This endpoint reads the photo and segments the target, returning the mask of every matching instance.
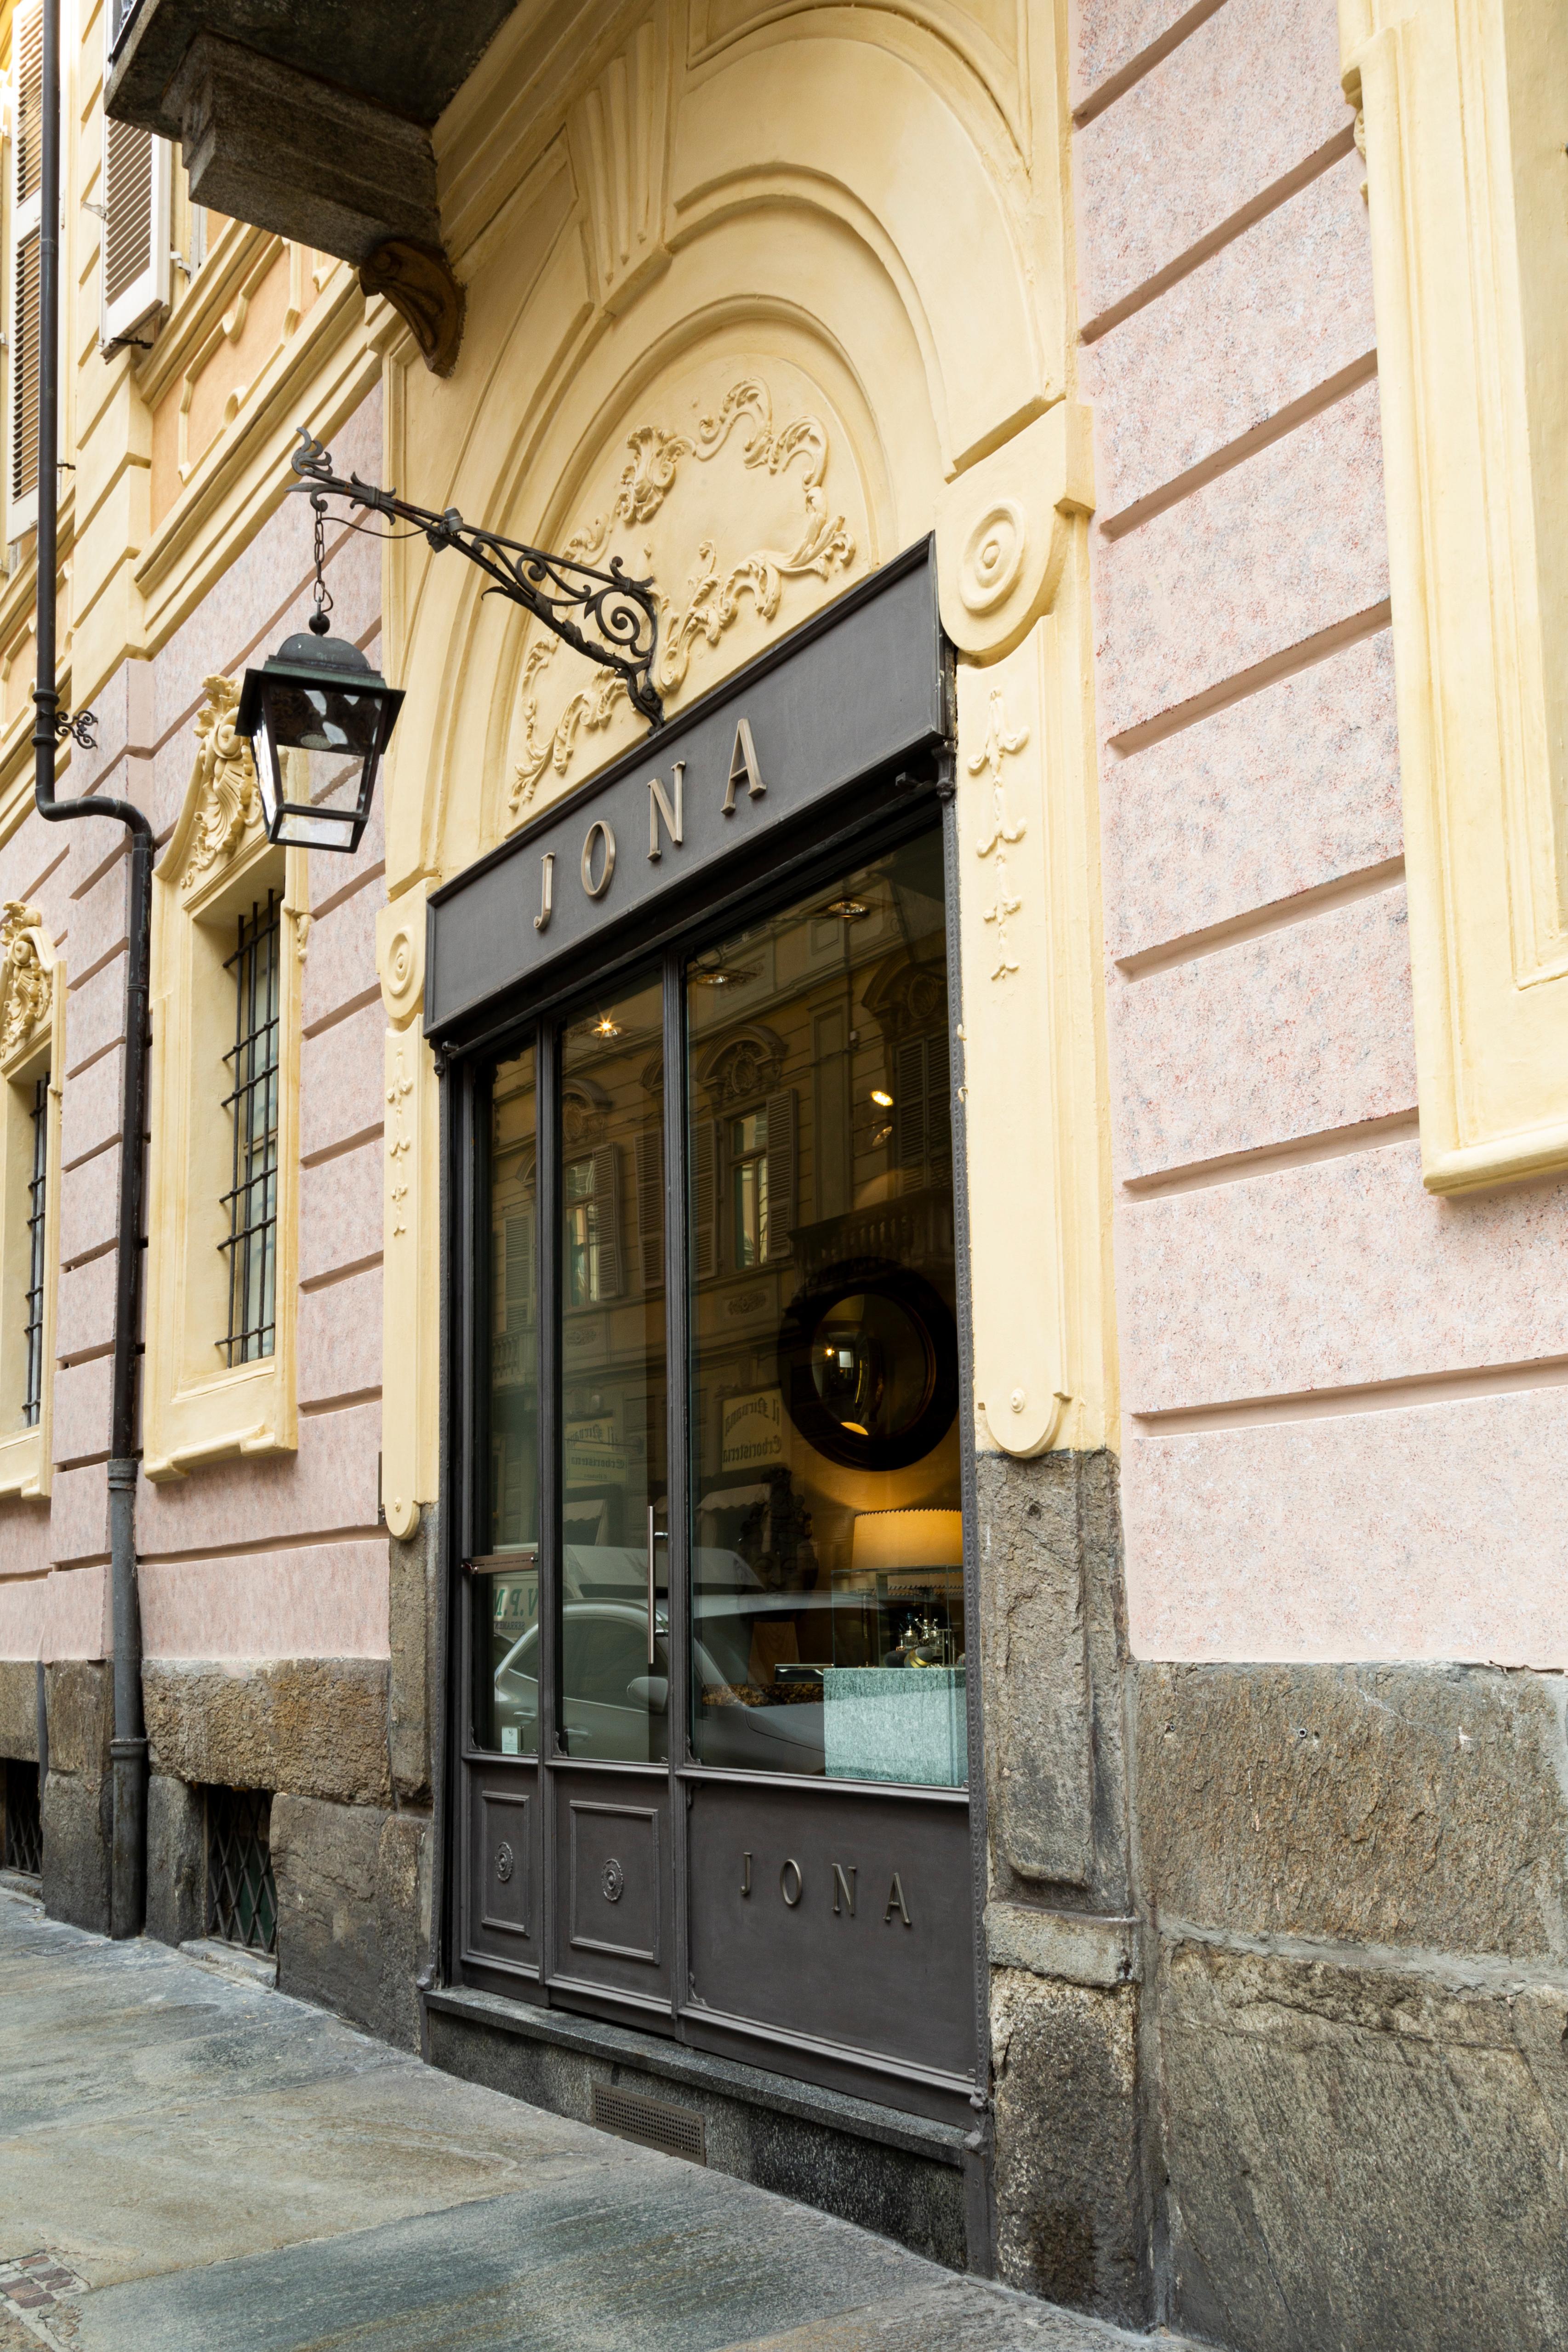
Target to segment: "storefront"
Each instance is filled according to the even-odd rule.
[[[952,907],[951,687],[925,545],[873,577],[433,898],[426,1026],[445,1063],[444,1150],[451,1580],[447,1845],[448,1982],[604,2021],[968,2131],[985,2090],[978,1693],[968,1662],[973,1592],[962,1182],[949,1061],[957,1010]]]

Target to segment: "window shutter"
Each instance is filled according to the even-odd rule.
[[[505,1223],[504,1299],[506,1332],[509,1334],[526,1332],[531,1323],[533,1309],[533,1215],[530,1210],[506,1217]]]
[[[37,517],[37,403],[39,374],[39,294],[42,114],[42,0],[17,7],[13,22],[15,80],[11,205],[11,394],[7,537],[12,539],[36,525]]]
[[[171,153],[169,143],[141,129],[105,118],[102,197],[100,340],[107,345],[130,335],[170,299]]]
[[[635,1138],[637,1249],[640,1284],[643,1293],[661,1288],[664,1281],[664,1225],[662,1137],[657,1129],[642,1129]]]
[[[698,1119],[693,1126],[691,1181],[695,1278],[700,1281],[713,1276],[716,1267],[716,1130],[711,1121]]]
[[[604,1300],[622,1295],[620,1214],[617,1149],[612,1143],[597,1147],[592,1153],[593,1181],[592,1195],[598,1268],[597,1297]]]
[[[766,1105],[768,1229],[768,1263],[775,1263],[790,1257],[793,1230],[796,1223],[796,1093],[787,1088],[769,1097]]]
[[[943,1173],[950,1167],[952,1150],[950,1046],[946,1030],[934,1034],[926,1040],[927,1088],[926,1093],[926,1148],[929,1179]]]

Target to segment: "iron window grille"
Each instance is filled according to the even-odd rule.
[[[35,1876],[42,1875],[42,1831],[37,1764],[9,1759],[5,1765],[5,1861],[9,1869]]]
[[[207,1934],[254,1951],[277,1954],[277,1897],[270,1850],[270,1794],[214,1787],[207,1790]]]
[[[31,1177],[29,1181],[27,1221],[28,1266],[24,1338],[26,1357],[25,1425],[37,1426],[40,1418],[44,1380],[44,1329],[45,1253],[47,1177],[47,1114],[49,1078],[47,1073],[36,1082],[31,1117],[33,1129]]]
[[[228,1367],[272,1356],[276,1334],[281,908],[277,894],[269,891],[266,903],[240,919],[238,946],[225,966],[235,976],[235,1045],[225,1059],[231,1066],[232,1087],[224,1103],[233,1120],[233,1182],[224,1200],[229,1222],[229,1237],[221,1246],[228,1256],[228,1328],[218,1346]]]

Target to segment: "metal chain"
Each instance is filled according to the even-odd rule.
[[[316,610],[308,624],[310,631],[319,636],[328,635],[329,629],[329,615],[333,609],[334,601],[324,581],[325,533],[328,508],[325,497],[317,491],[309,499],[315,514],[313,551],[315,571],[314,596]]]

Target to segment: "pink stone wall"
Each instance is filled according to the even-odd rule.
[[[1206,15],[1153,0],[1081,0],[1074,35],[1075,162],[1082,387],[1095,412],[1098,515],[1092,526],[1129,1616],[1134,1650],[1162,1659],[1440,1659],[1567,1666],[1568,1185],[1550,1182],[1465,1201],[1436,1201],[1420,1183],[1373,306],[1361,160],[1353,150],[1333,0],[1226,0]]]
[[[317,854],[309,875],[313,916],[305,967],[300,1260],[300,1445],[289,1458],[213,1465],[168,1486],[138,1487],[145,1651],[150,1659],[388,1655],[388,1571],[385,1531],[378,1526],[381,1352],[382,1025],[374,963],[374,919],[386,895],[379,821],[353,860]],[[0,1658],[92,1658],[107,1654],[107,1474],[126,921],[126,863],[120,829],[104,822],[47,827],[34,815],[0,849],[0,897],[37,902],[68,963],[68,1041],[57,1187],[62,1252],[54,1388],[54,1493],[49,1506],[0,1501]],[[152,662],[128,665],[98,697],[100,751],[72,755],[61,793],[99,789],[138,800],[166,841],[188,786],[204,678],[257,660],[308,618],[311,517],[301,501],[289,499]],[[334,630],[378,654],[381,559],[373,540],[341,532],[329,545]],[[381,472],[381,398],[375,394],[333,440],[339,464],[373,478]]]

